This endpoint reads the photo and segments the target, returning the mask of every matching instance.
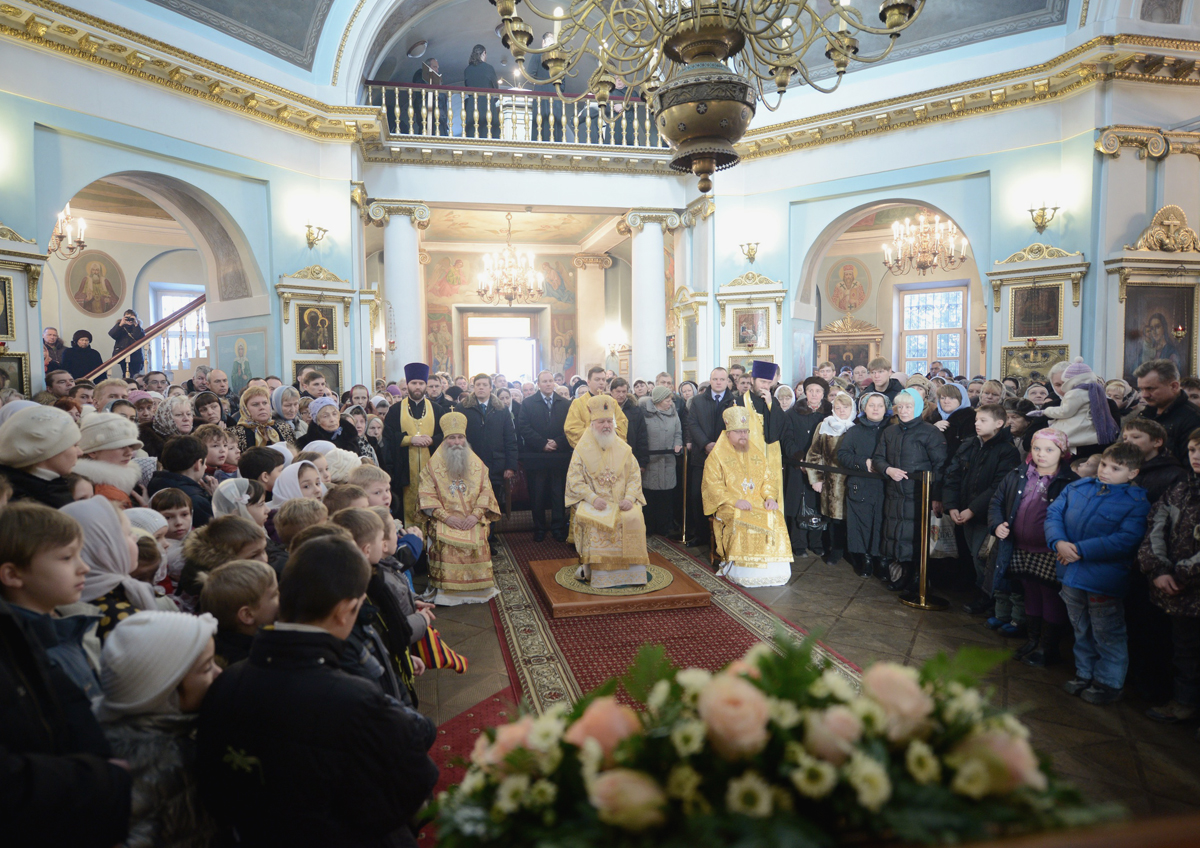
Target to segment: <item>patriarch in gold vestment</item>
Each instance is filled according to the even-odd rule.
[[[702,485],[703,511],[715,518],[714,531],[717,552],[722,562],[720,572],[732,582],[745,586],[768,586],[785,585],[790,577],[792,554],[782,500],[782,469],[778,444],[768,444],[764,441],[761,416],[748,404],[727,408],[724,413],[725,430],[706,460]]]
[[[579,577],[597,588],[646,584],[648,557],[645,526],[642,509],[646,502],[642,491],[640,469],[630,448],[616,433],[615,414],[619,411],[615,399],[601,394],[588,400],[589,424],[573,453],[567,476],[565,498],[566,506],[576,505],[575,543],[581,562]]]
[[[491,486],[486,466],[472,451],[466,440],[467,419],[461,412],[449,412],[441,417],[442,443],[420,472],[419,497],[421,511],[431,518],[431,542],[429,550],[430,584],[436,590],[435,603],[441,605],[485,602],[496,595],[488,538],[488,524],[500,518],[499,507]]]

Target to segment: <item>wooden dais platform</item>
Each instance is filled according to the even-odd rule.
[[[534,561],[529,564],[534,584],[551,609],[552,618],[576,617],[631,612],[701,607],[710,605],[710,593],[659,554],[650,552],[651,563],[669,571],[674,580],[662,589],[644,594],[613,596],[584,594],[569,589],[556,582],[555,575],[563,566],[575,566],[579,563],[574,558]]]

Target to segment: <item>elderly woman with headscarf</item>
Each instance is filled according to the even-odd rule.
[[[309,406],[310,422],[306,435],[298,440],[296,444],[301,450],[305,450],[310,443],[317,441],[325,441],[337,444],[338,437],[342,435],[342,423],[337,402],[331,398],[323,397],[312,400]]]
[[[786,385],[779,385],[773,394],[785,413],[792,407],[795,402],[795,394],[793,390]]]
[[[99,351],[91,347],[93,339],[92,333],[84,328],[73,333],[71,346],[62,352],[62,368],[69,372],[74,379],[78,380],[100,367],[103,362],[103,358]]]
[[[807,467],[806,472],[810,487],[820,495],[820,512],[827,518],[825,563],[832,565],[838,562],[846,548],[845,501],[847,476],[833,472],[828,472]],[[818,427],[806,456],[806,461],[811,464],[838,467],[837,450],[841,440],[855,425],[855,402],[848,392],[840,391],[834,394],[831,404],[833,413],[823,420]]]
[[[296,439],[302,437],[307,431],[307,424],[300,418],[300,394],[293,386],[281,385],[274,390],[271,395],[271,405],[275,422],[289,425],[292,430]]]
[[[946,464],[946,442],[936,428],[920,417],[925,402],[918,389],[903,389],[892,402],[898,421],[883,432],[872,458],[872,470],[885,474],[884,522],[881,554],[892,562],[886,587],[894,592],[911,590],[917,571],[914,564],[917,554],[915,540],[919,516],[917,480],[926,472],[937,473]]]
[[[1120,378],[1110,380],[1105,383],[1105,391],[1106,395],[1116,408],[1116,416],[1119,423],[1130,417],[1138,415],[1145,406],[1142,400],[1140,391]]]
[[[276,423],[272,417],[271,394],[265,386],[253,386],[246,389],[242,394],[239,401],[239,419],[233,430],[240,450],[244,451],[252,447],[268,447],[279,442],[295,442],[295,437],[290,425],[281,422]]]
[[[194,427],[195,418],[191,400],[186,397],[174,397],[165,399],[158,405],[153,422],[141,425],[139,429],[139,437],[148,456],[158,457],[167,441],[177,436],[190,434]]]
[[[60,509],[77,521],[83,529],[83,543],[80,555],[89,568],[80,600],[101,617],[95,634],[103,641],[118,623],[139,610],[174,609],[173,603],[167,599],[159,599],[152,585],[136,579],[133,574],[137,566],[137,536],[127,517],[106,498],[92,498],[67,504]]]
[[[856,573],[861,577],[884,576],[881,557],[882,523],[879,518],[884,502],[884,483],[882,478],[847,476],[846,481],[846,550]],[[888,425],[891,402],[885,394],[868,390],[858,401],[858,415],[854,427],[849,428],[837,446],[837,460],[842,467],[849,470],[874,472],[872,460],[882,434]]]

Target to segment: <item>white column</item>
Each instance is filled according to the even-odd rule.
[[[405,363],[426,360],[425,300],[420,259],[418,228],[429,223],[428,205],[414,201],[377,200],[370,205],[368,213],[371,219],[384,222],[383,317],[388,348],[386,358],[387,380],[401,380]],[[391,341],[395,341],[395,350],[391,349]]]
[[[664,251],[664,231],[668,232],[680,226],[680,217],[671,209],[635,209],[626,214],[625,220],[632,232],[632,287],[634,306],[632,311],[631,356],[631,375],[636,378],[652,380],[656,374],[665,370],[667,362],[666,333],[666,305]]]
[[[574,255],[573,264],[577,270],[576,275],[576,341],[577,345],[576,374],[586,377],[587,367],[605,364],[606,350],[603,335],[605,324],[605,269],[612,267],[612,258],[606,254],[593,254],[582,253]]]

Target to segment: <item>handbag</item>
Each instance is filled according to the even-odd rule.
[[[946,511],[939,517],[931,510],[929,521],[929,556],[933,558],[943,558],[950,559],[957,558],[958,552],[955,536],[955,524]]]
[[[827,522],[826,517],[817,510],[809,506],[806,499],[801,496],[800,505],[800,511],[795,519],[797,525],[800,529],[812,531],[824,530]]]

